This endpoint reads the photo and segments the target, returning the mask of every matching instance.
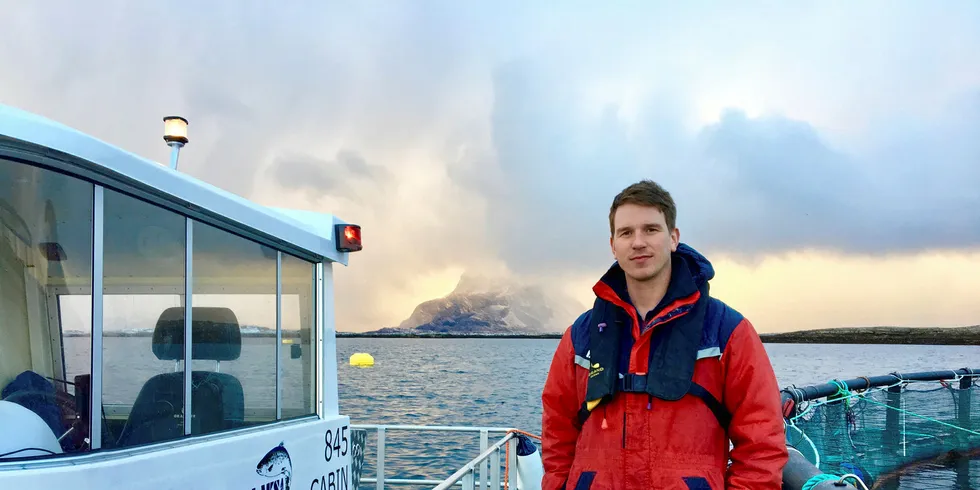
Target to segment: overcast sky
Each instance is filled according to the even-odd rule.
[[[611,199],[621,188],[643,177],[661,181],[678,199],[681,239],[708,255],[718,269],[714,291],[767,331],[860,324],[947,325],[980,323],[980,254],[980,4],[973,2],[825,2],[792,5],[775,1],[654,6],[651,2],[448,2],[166,2],[0,2],[0,102],[36,112],[158,161],[167,162],[160,117],[175,113],[190,119],[190,143],[182,152],[180,170],[261,203],[333,213],[364,226],[365,246],[337,276],[338,329],[363,330],[398,324],[422,301],[447,294],[463,272],[502,271],[590,302],[591,285],[610,263],[607,215]]]

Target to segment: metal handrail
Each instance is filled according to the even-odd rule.
[[[377,435],[377,477],[360,479],[364,483],[375,483],[376,490],[383,490],[386,484],[416,486],[435,485],[432,490],[446,490],[460,485],[466,490],[491,488],[495,490],[505,486],[514,489],[517,484],[517,471],[509,472],[507,482],[500,482],[500,449],[516,437],[515,429],[499,427],[353,424],[352,429],[375,431]],[[385,478],[385,436],[388,431],[424,431],[439,432],[480,433],[480,453],[445,480]],[[839,389],[860,390],[920,381],[960,380],[963,389],[972,386],[980,375],[980,369],[963,368],[958,370],[911,373],[892,373],[884,376],[864,377],[799,388],[795,386],[781,390],[783,401],[793,400],[794,410],[799,402],[834,396]],[[516,444],[510,444],[508,448],[509,461],[517,462]],[[504,433],[503,437],[489,446],[489,433]],[[479,468],[479,479],[475,474]]]
[[[897,384],[912,382],[920,382],[958,380],[970,380],[980,377],[980,368],[962,368],[957,370],[951,370],[905,373],[894,372],[887,375],[857,378],[845,380],[836,380],[844,386],[841,386],[833,382],[799,387],[783,388],[781,391],[783,399],[791,398],[797,403],[833,396],[837,394],[842,387],[848,390],[867,390],[873,388],[888,387]]]
[[[374,483],[377,490],[383,490],[386,484],[397,485],[418,486],[441,485],[437,488],[448,488],[452,486],[462,486],[468,490],[475,488],[472,486],[466,487],[467,481],[453,480],[452,476],[447,480],[412,479],[385,478],[385,458],[386,434],[391,431],[480,433],[480,455],[465,466],[474,468],[479,464],[479,480],[470,480],[471,484],[480,483],[480,488],[486,487],[488,473],[497,477],[492,482],[499,482],[499,447],[514,437],[513,428],[497,427],[465,426],[386,425],[382,424],[351,424],[352,429],[376,432],[377,448],[376,478],[361,478],[360,483]],[[502,433],[506,435],[491,447],[489,441],[489,433]],[[516,488],[516,472],[509,472],[508,488]],[[509,446],[510,461],[516,461],[516,443]],[[494,461],[486,461],[491,452],[495,454]],[[497,487],[490,488],[498,488],[505,484],[501,481]]]
[[[493,489],[500,488],[501,484],[500,477],[500,450],[507,442],[516,437],[515,433],[509,431],[506,435],[458,470],[445,481],[433,488],[433,490],[446,490],[461,482],[464,490],[475,490],[475,474],[477,464],[481,466],[480,489],[484,488],[483,469],[488,458],[490,459],[490,478],[489,487]],[[516,471],[509,474],[512,480],[516,477]],[[509,483],[514,486],[514,481]],[[513,449],[516,451],[516,444]]]

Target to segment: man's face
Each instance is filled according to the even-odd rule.
[[[614,230],[610,242],[614,256],[628,277],[637,281],[647,281],[657,276],[667,266],[671,252],[676,251],[679,241],[679,231],[675,228],[668,231],[664,214],[658,208],[631,204],[626,204],[618,207],[614,215]]]

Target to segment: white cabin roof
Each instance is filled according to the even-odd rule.
[[[80,159],[77,164],[98,167],[99,173],[108,173],[134,180],[177,203],[184,202],[207,211],[229,223],[249,228],[262,234],[269,235],[315,255],[347,265],[348,254],[337,251],[333,233],[334,224],[347,223],[330,214],[307,211],[265,207],[156,162],[146,159],[59,123],[13,107],[0,104],[0,137],[5,137],[53,149]]]

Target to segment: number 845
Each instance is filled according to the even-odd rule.
[[[327,430],[325,434],[325,449],[324,453],[325,461],[329,462],[334,457],[335,453],[341,456],[346,456],[349,450],[348,426],[344,426],[336,429],[336,431],[331,430]]]

